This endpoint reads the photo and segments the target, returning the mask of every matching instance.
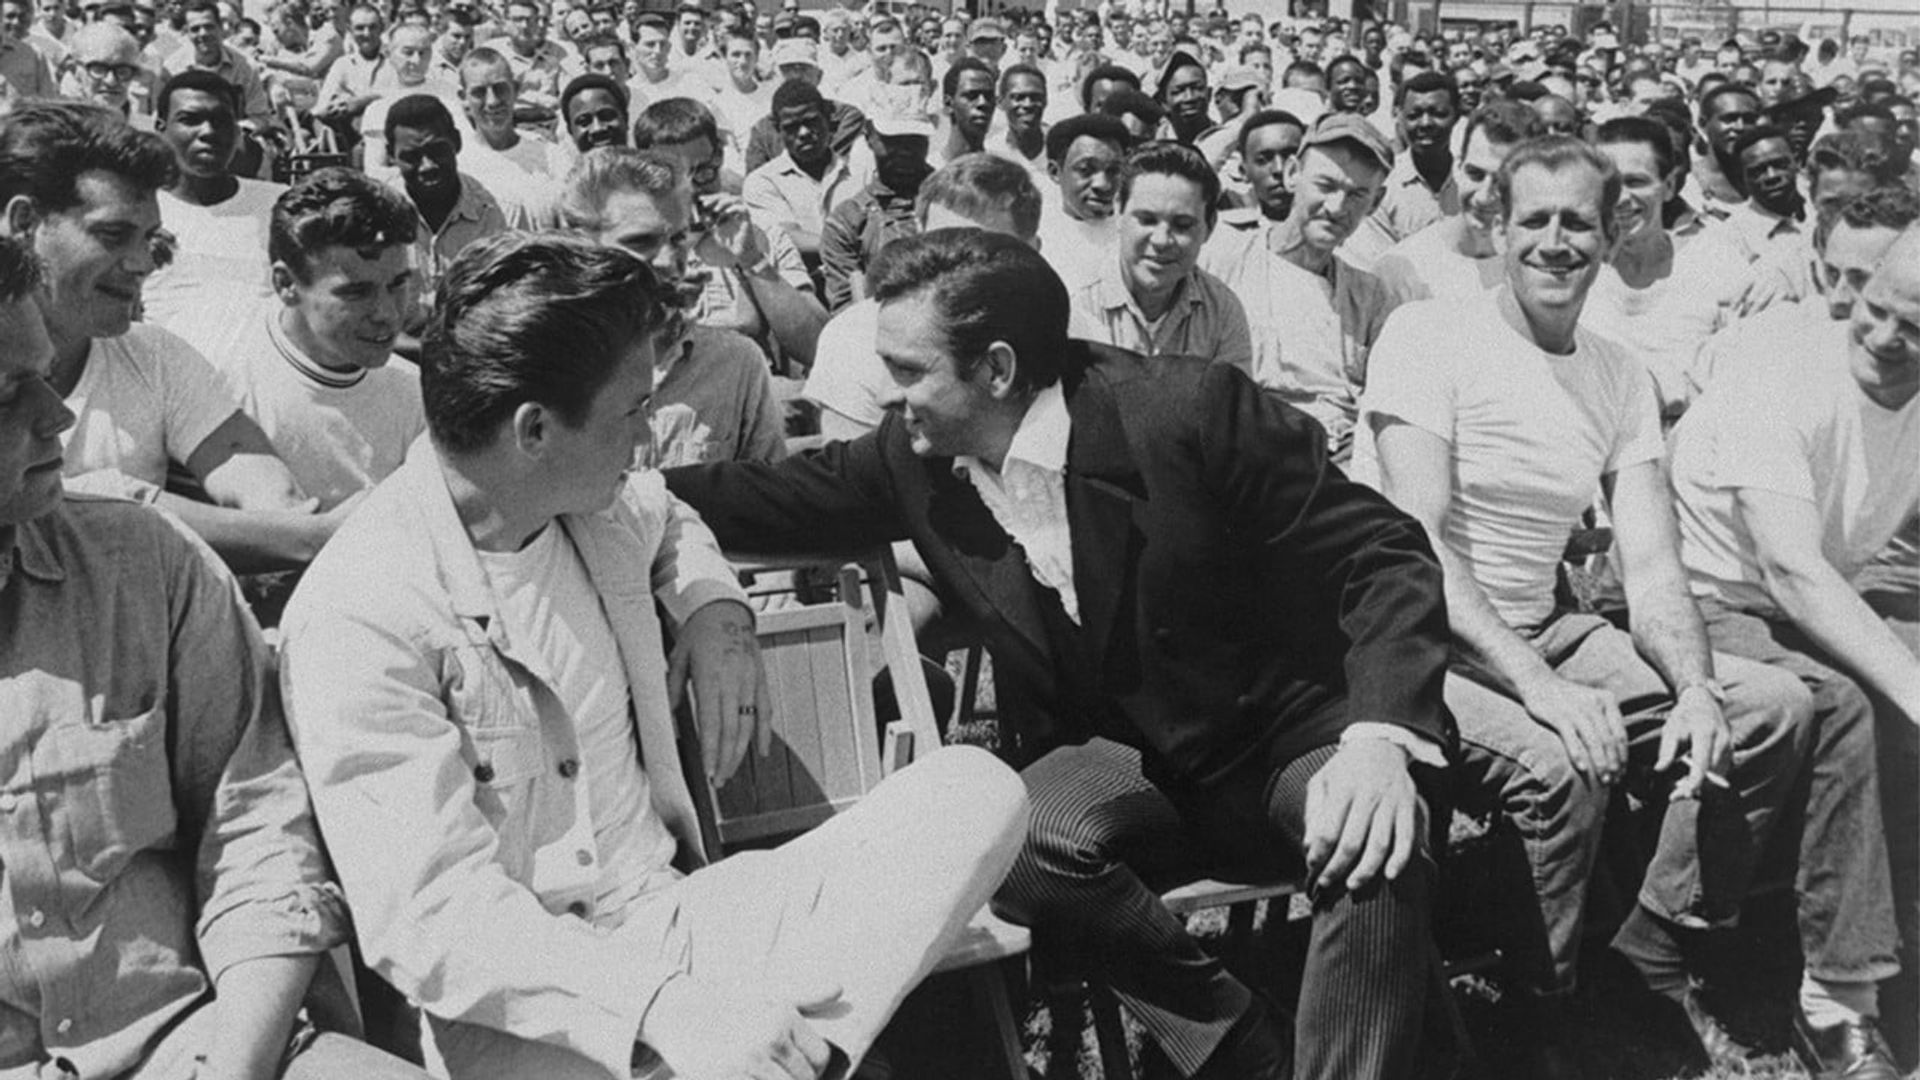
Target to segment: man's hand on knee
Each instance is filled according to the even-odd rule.
[[[808,1000],[787,1001],[759,989],[683,975],[670,980],[660,989],[643,1022],[639,1036],[683,1080],[817,1080],[831,1060],[831,1047],[803,1017],[803,1012],[827,1007],[841,996],[837,985],[807,991]]]
[[[1417,851],[1423,826],[1420,800],[1408,768],[1408,752],[1388,740],[1376,738],[1358,738],[1344,744],[1309,782],[1305,814],[1305,849],[1308,872],[1317,888],[1342,887],[1352,892],[1383,876],[1389,880],[1397,878]]]
[[[1558,734],[1575,769],[1588,779],[1610,784],[1624,774],[1627,759],[1628,741],[1624,722],[1616,701],[1610,693],[1550,674],[1533,683],[1519,687],[1520,700],[1531,717]]]

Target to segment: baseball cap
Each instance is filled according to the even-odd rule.
[[[1354,143],[1377,161],[1384,171],[1391,171],[1394,160],[1393,150],[1384,135],[1371,123],[1359,114],[1343,112],[1330,112],[1322,115],[1308,128],[1302,140],[1301,149],[1344,141]]]
[[[989,17],[975,19],[969,28],[967,40],[971,42],[987,40],[1003,40],[1006,36],[1003,25],[997,18]]]
[[[771,59],[775,69],[792,64],[803,64],[819,68],[817,44],[805,38],[792,37],[778,41],[773,49]]]
[[[869,103],[868,119],[876,132],[883,136],[922,136],[931,139],[935,133],[935,125],[921,107],[911,87],[884,85],[874,88]]]

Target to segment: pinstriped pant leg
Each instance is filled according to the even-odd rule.
[[[1010,916],[1024,920],[1103,978],[1170,1059],[1186,1075],[1198,1070],[1251,1000],[1250,992],[1195,942],[1145,881],[1162,881],[1191,862],[1193,848],[1177,810],[1141,773],[1139,751],[1105,740],[1056,750],[1024,770],[1031,810],[1027,842],[996,899]]]

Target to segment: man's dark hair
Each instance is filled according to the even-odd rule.
[[[1047,159],[1056,166],[1064,163],[1065,155],[1076,140],[1083,137],[1090,137],[1112,143],[1124,154],[1130,147],[1132,139],[1123,122],[1111,115],[1083,113],[1069,118],[1051,126],[1046,133],[1045,146]]]
[[[642,14],[633,20],[633,27],[636,31],[642,28],[657,30],[663,33],[669,32],[670,26],[668,20],[658,13],[649,12]]]
[[[190,68],[172,76],[164,83],[155,98],[156,111],[155,115],[162,124],[166,123],[170,113],[172,95],[180,91],[201,92],[223,100],[231,107],[237,119],[242,106],[238,87],[211,70]]]
[[[1153,96],[1155,101],[1160,103],[1164,106],[1175,72],[1188,68],[1195,68],[1201,71],[1203,82],[1208,81],[1206,67],[1191,53],[1177,48],[1169,57],[1163,68]]]
[[[1149,132],[1158,128],[1165,116],[1165,112],[1159,102],[1140,91],[1131,89],[1123,89],[1112,93],[1102,104],[1100,113],[1117,118],[1131,115],[1140,119]]]
[[[1610,240],[1616,235],[1615,215],[1622,188],[1621,176],[1609,158],[1581,139],[1562,135],[1543,135],[1523,141],[1504,159],[1494,178],[1495,189],[1501,201],[1503,221],[1512,214],[1512,178],[1524,168],[1541,168],[1557,173],[1577,165],[1593,169],[1602,178],[1602,194],[1598,210],[1604,236]]]
[[[1116,64],[1102,64],[1090,70],[1080,85],[1080,100],[1083,110],[1091,109],[1091,89],[1096,82],[1106,81],[1123,83],[1138,92],[1142,85],[1138,74],[1127,68]]]
[[[16,303],[34,294],[41,284],[43,275],[40,262],[30,242],[21,237],[0,237],[0,302]]]
[[[1047,82],[1045,74],[1037,67],[1032,64],[1022,62],[1011,65],[1001,72],[998,83],[998,92],[1002,97],[1007,93],[1006,88],[1011,78],[1017,75],[1024,75],[1039,79],[1045,88]]]
[[[1281,125],[1294,127],[1301,131],[1304,138],[1308,125],[1296,115],[1286,110],[1269,108],[1257,111],[1249,116],[1242,122],[1236,141],[1236,148],[1244,158],[1247,142],[1254,131],[1270,126]]]
[[[571,103],[577,96],[589,90],[597,89],[609,92],[625,114],[629,107],[628,91],[616,80],[607,75],[589,72],[575,77],[568,82],[562,91],[559,101],[559,112],[562,124],[566,124]]]
[[[1214,223],[1222,187],[1218,174],[1199,151],[1188,145],[1170,141],[1152,141],[1139,146],[1127,156],[1120,171],[1118,187],[1118,203],[1123,206],[1129,201],[1136,178],[1146,175],[1169,175],[1189,180],[1200,188],[1208,226]]]
[[[596,48],[615,48],[624,63],[628,60],[628,52],[626,44],[615,34],[600,32],[591,34],[578,43],[578,52],[584,62],[587,53]]]
[[[1887,102],[1883,101],[1861,102],[1837,111],[1834,116],[1835,127],[1844,130],[1856,121],[1862,119],[1878,119],[1893,127],[1898,127],[1898,119]]]
[[[1674,166],[1673,145],[1669,130],[1663,122],[1643,116],[1619,116],[1602,123],[1595,132],[1593,141],[1596,146],[1634,144],[1646,146],[1653,152],[1659,174],[1665,179]]]
[[[327,247],[346,247],[367,256],[388,246],[411,244],[417,236],[417,212],[402,194],[350,167],[333,167],[317,170],[280,195],[271,211],[268,244],[269,261],[285,264],[296,279],[304,284],[310,280],[311,257]]]
[[[717,153],[721,144],[716,118],[705,105],[691,98],[668,98],[649,104],[633,122],[633,144],[636,149],[645,149],[660,145],[679,145],[707,138]]]
[[[1815,249],[1823,252],[1834,229],[1842,222],[1855,229],[1885,228],[1903,232],[1920,218],[1920,194],[1903,184],[1880,186],[1847,199],[1831,212],[1820,212],[1815,223],[1813,239]]]
[[[189,0],[181,7],[181,14],[183,18],[196,13],[204,13],[213,15],[217,21],[221,19],[221,13],[215,0]]]
[[[1414,93],[1426,94],[1442,91],[1447,92],[1453,108],[1458,111],[1461,103],[1458,84],[1452,76],[1434,71],[1420,71],[1405,81],[1396,89],[1394,103],[1396,109],[1403,107],[1407,96]]]
[[[1488,141],[1505,146],[1512,146],[1543,134],[1545,129],[1536,111],[1523,102],[1502,99],[1486,103],[1469,116],[1462,137],[1461,145],[1464,149],[1476,132],[1484,132]]]
[[[421,388],[428,428],[437,444],[451,453],[475,452],[491,445],[501,424],[521,405],[534,401],[552,410],[564,425],[582,425],[598,392],[611,379],[632,344],[659,330],[671,294],[644,262],[622,249],[567,235],[508,232],[477,241],[463,250],[443,275],[422,347]]]
[[[994,70],[987,64],[975,56],[963,56],[955,61],[942,77],[942,98],[949,98],[957,92],[960,78],[968,71],[986,75],[991,81],[994,77]]]
[[[431,94],[412,94],[400,98],[392,104],[384,120],[383,134],[390,148],[395,144],[395,132],[401,128],[423,131],[432,130],[451,135],[457,144],[460,137],[452,115],[444,103]]]
[[[1280,85],[1284,88],[1290,85],[1291,79],[1296,75],[1300,75],[1323,79],[1327,76],[1325,70],[1315,62],[1304,60],[1298,60],[1289,64],[1282,73]]]
[[[775,90],[770,103],[770,111],[777,121],[778,114],[785,109],[806,106],[815,107],[824,114],[828,111],[825,99],[817,87],[803,80],[794,79],[783,82]]]
[[[136,130],[113,110],[89,103],[28,100],[18,104],[0,122],[0,206],[17,195],[28,195],[41,213],[64,211],[80,202],[77,179],[86,172],[100,170],[121,176],[142,190],[155,191],[170,186],[178,177],[178,163],[170,146],[154,132]]]
[[[870,280],[871,295],[881,305],[925,292],[935,307],[958,370],[963,376],[973,370],[994,341],[1007,342],[1016,354],[1015,388],[1033,392],[1058,383],[1067,346],[1070,298],[1064,283],[1038,252],[1018,238],[977,229],[943,229],[896,240],[883,248],[873,263]]]
[[[923,220],[929,206],[938,205],[975,220],[986,213],[1007,213],[1020,237],[1029,238],[1037,234],[1041,213],[1041,194],[1026,167],[994,154],[974,153],[959,156],[935,172],[922,183],[916,198],[916,215]]]

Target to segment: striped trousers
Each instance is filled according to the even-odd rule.
[[[1287,763],[1252,765],[1202,792],[1164,791],[1143,777],[1139,751],[1099,738],[1090,743],[1056,749],[1024,770],[1031,809],[1027,842],[996,899],[1011,917],[1023,919],[1105,981],[1184,1076],[1196,1073],[1250,1003],[1252,993],[1194,940],[1159,900],[1158,890],[1224,865],[1299,876],[1308,781],[1336,752],[1328,746]],[[1396,880],[1349,894],[1343,890],[1314,893],[1314,914],[1295,1027],[1295,1078],[1363,1080],[1411,1075],[1420,1038],[1430,972],[1429,905],[1435,867],[1424,850]]]

